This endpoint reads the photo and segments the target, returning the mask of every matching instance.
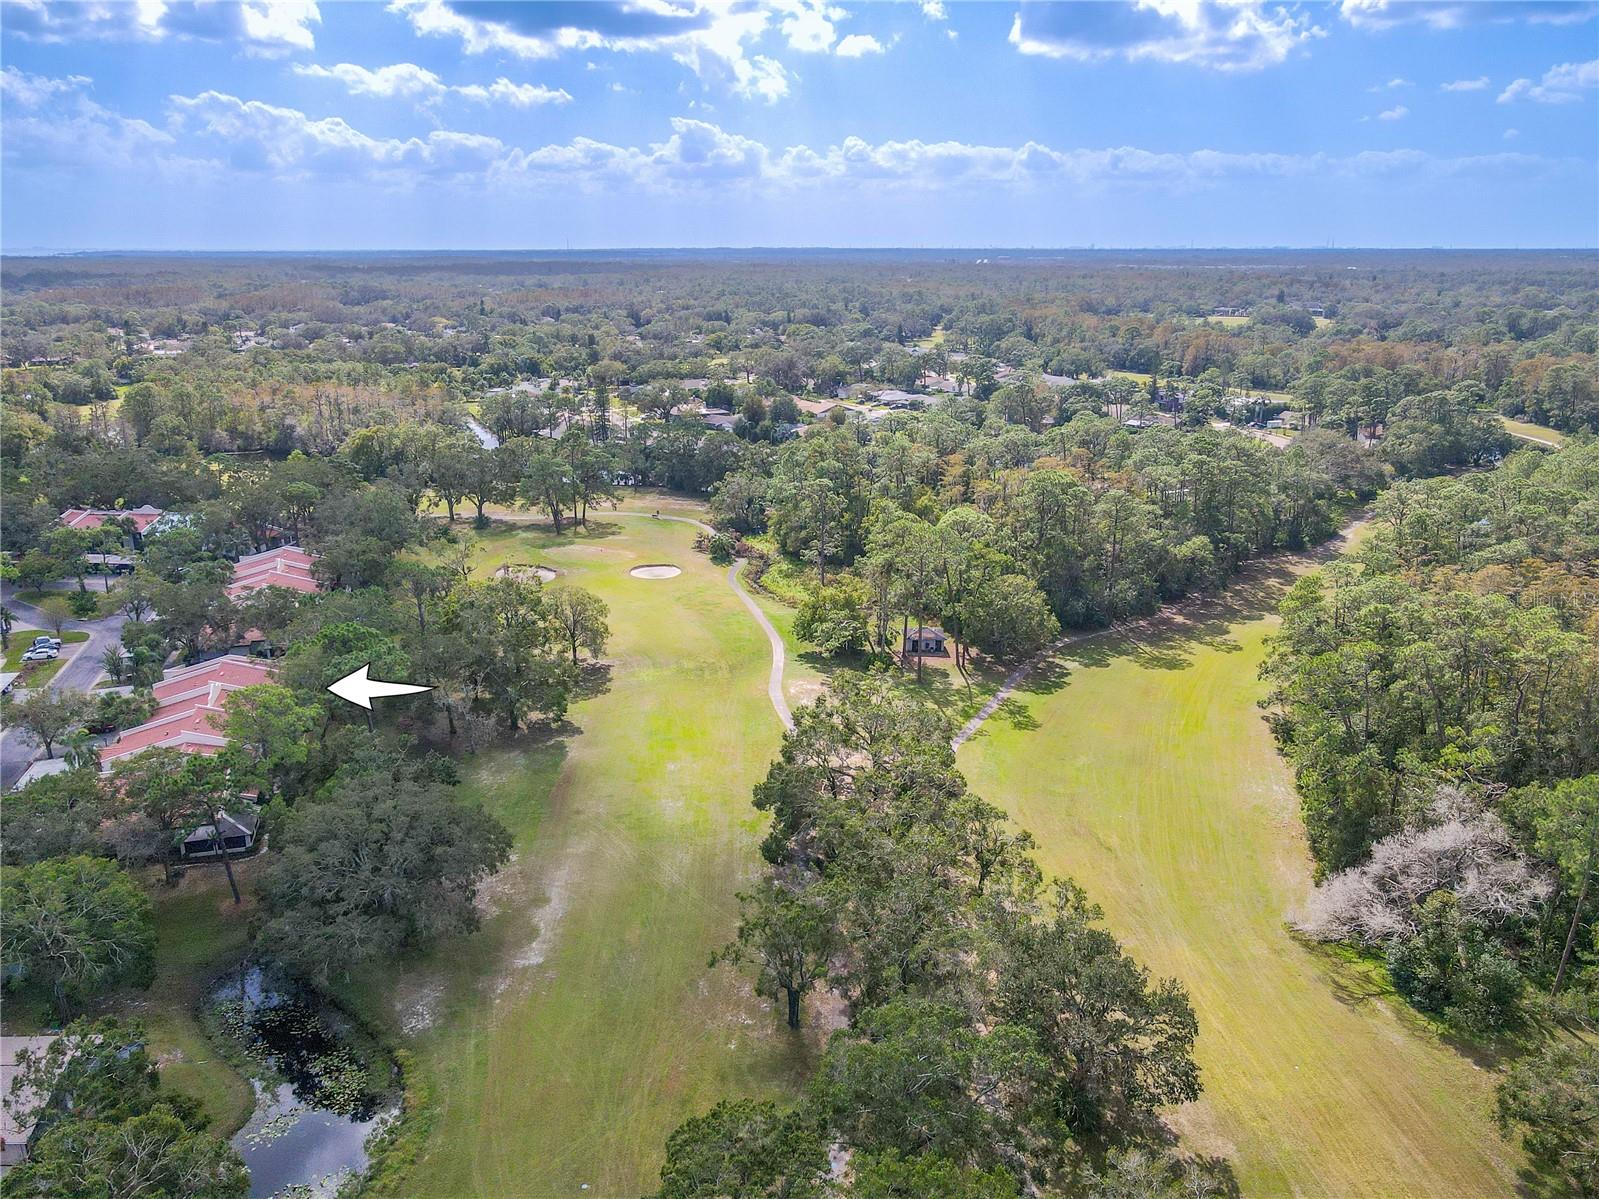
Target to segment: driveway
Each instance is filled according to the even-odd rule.
[[[46,686],[87,691],[102,677],[104,650],[120,643],[121,631],[127,617],[118,612],[103,619],[91,621],[71,620],[64,622],[63,630],[81,630],[89,633],[89,640],[76,645],[64,647],[65,662]],[[0,730],[0,790],[8,790],[42,749],[27,731],[9,727]],[[16,614],[16,628],[48,629],[50,625],[47,617],[34,606],[19,600],[10,589],[0,587],[0,600]]]

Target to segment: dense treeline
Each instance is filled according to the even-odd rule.
[[[824,589],[805,614],[807,640],[834,648],[886,647],[905,619],[938,619],[958,640],[1003,658],[1025,654],[1050,639],[1054,624],[1092,625],[1154,610],[1160,603],[1221,582],[1252,556],[1321,541],[1336,529],[1340,502],[1370,494],[1384,477],[1372,454],[1334,433],[1310,432],[1284,452],[1229,430],[1155,427],[1132,433],[1112,419],[1079,410],[1068,422],[1036,433],[1003,419],[992,402],[948,401],[937,412],[816,433],[779,448],[768,471],[736,470],[716,484],[710,507],[719,526],[742,536],[770,531],[782,552],[815,565]]]
[[[5,356],[7,401],[47,426],[61,404],[99,424],[126,422],[141,438],[186,436],[207,450],[325,448],[348,433],[342,411],[370,404],[376,392],[409,406],[466,400],[530,377],[548,377],[575,402],[600,387],[624,394],[728,374],[775,395],[873,380],[908,388],[962,356],[1066,377],[1121,370],[1184,378],[1210,387],[1291,393],[1312,414],[1381,423],[1398,401],[1474,381],[1487,405],[1565,429],[1595,428],[1599,338],[1591,261],[1547,255],[1285,255],[1089,256],[974,264],[906,257],[889,273],[876,261],[812,260],[641,263],[443,258],[358,265],[338,260],[7,260]],[[1206,318],[1214,306],[1246,306],[1249,318],[1222,325]],[[140,384],[126,418],[108,405],[129,384]],[[943,338],[925,362],[908,351],[937,329]]]
[[[1354,942],[1385,954],[1395,985],[1415,1004],[1475,1033],[1491,1033],[1521,1019],[1525,976],[1585,1019],[1592,1005],[1592,879],[1599,828],[1599,444],[1589,439],[1548,455],[1523,450],[1491,472],[1394,484],[1374,503],[1370,536],[1357,552],[1296,584],[1283,603],[1283,625],[1262,671],[1273,685],[1274,725],[1295,768],[1312,851],[1325,880],[1301,924],[1315,936]]]

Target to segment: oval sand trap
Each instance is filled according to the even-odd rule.
[[[632,568],[629,573],[634,577],[646,579],[662,579],[674,577],[681,573],[680,568],[674,565],[666,564],[649,564]]]

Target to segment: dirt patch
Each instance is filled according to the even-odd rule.
[[[496,577],[510,577],[525,582],[548,582],[554,579],[558,573],[554,568],[540,564],[518,564],[501,565],[495,572]]]
[[[438,1018],[445,992],[445,984],[441,978],[405,979],[397,985],[394,1001],[394,1010],[399,1019],[403,1032],[413,1036],[426,1031],[434,1026]]]
[[[647,564],[630,569],[629,574],[636,578],[657,580],[675,577],[681,573],[681,569],[675,565],[667,564]]]
[[[568,907],[577,864],[575,860],[569,859],[559,866],[544,886],[545,900],[535,914],[537,934],[532,942],[516,953],[511,959],[510,968],[496,979],[493,988],[496,996],[502,995],[521,974],[542,964],[553,945],[560,922]]]

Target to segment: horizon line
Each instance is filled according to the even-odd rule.
[[[1599,242],[1592,245],[1469,245],[1411,244],[1335,246],[1278,244],[1208,245],[1117,245],[1083,244],[1052,246],[978,245],[882,245],[860,246],[812,244],[688,245],[627,245],[583,247],[527,246],[480,247],[476,248],[384,246],[323,248],[211,247],[160,248],[127,246],[74,247],[26,246],[15,249],[0,249],[0,258],[42,256],[151,255],[314,255],[417,254],[436,255],[545,254],[575,256],[584,254],[812,252],[847,253],[976,253],[1033,255],[1057,253],[1171,253],[1280,252],[1337,254],[1363,252],[1499,253],[1506,252],[1599,252]]]

